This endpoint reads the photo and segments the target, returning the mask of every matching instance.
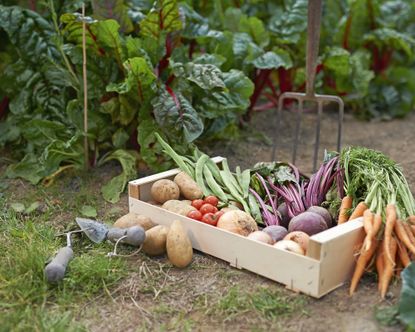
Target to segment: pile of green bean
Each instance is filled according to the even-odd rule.
[[[242,171],[238,165],[235,172],[231,172],[226,158],[221,161],[219,165],[213,162],[207,154],[203,153],[196,148],[192,156],[182,156],[175,152],[173,148],[156,133],[156,137],[163,148],[165,153],[172,158],[178,167],[192,177],[197,183],[202,190],[205,196],[213,195],[217,197],[223,206],[230,204],[230,202],[239,202],[243,207],[244,211],[252,215],[256,221],[261,223],[262,219],[258,204],[255,198],[249,191],[250,179],[250,170],[248,169]]]

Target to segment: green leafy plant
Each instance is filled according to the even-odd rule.
[[[413,262],[403,270],[402,274],[402,288],[399,303],[398,309],[399,315],[399,319],[412,330],[415,330],[415,265]]]

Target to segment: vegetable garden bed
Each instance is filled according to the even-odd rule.
[[[150,190],[152,184],[156,181],[162,179],[173,179],[175,175],[179,173],[179,169],[174,169],[129,182],[129,210],[133,212],[151,217],[154,222],[163,225],[170,226],[174,220],[180,220],[187,232],[194,249],[219,258],[230,263],[233,267],[245,269],[286,285],[289,289],[302,292],[316,298],[321,297],[348,281],[353,271],[355,263],[355,253],[360,247],[364,237],[362,218],[356,219],[311,236],[307,252],[305,256],[278,249],[270,245],[251,240],[243,236],[205,224],[166,210],[148,203],[151,199]],[[221,158],[216,156],[215,161],[220,162]]]

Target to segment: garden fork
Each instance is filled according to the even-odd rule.
[[[300,128],[304,104],[304,102],[310,102],[317,103],[317,120],[313,160],[313,173],[316,169],[319,150],[321,117],[323,110],[323,104],[326,102],[338,104],[338,121],[337,144],[337,151],[340,151],[341,147],[344,104],[340,97],[332,95],[319,95],[314,93],[314,86],[318,53],[319,49],[320,30],[322,11],[322,0],[308,0],[308,7],[307,35],[306,62],[306,93],[290,92],[286,92],[282,93],[278,101],[277,122],[277,127],[274,133],[274,142],[272,152],[272,160],[275,160],[275,156],[277,148],[277,135],[279,134],[282,118],[284,101],[288,99],[296,100],[298,103],[298,107],[296,120],[292,153],[292,161],[294,165],[296,160]]]

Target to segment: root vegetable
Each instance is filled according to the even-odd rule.
[[[141,226],[145,231],[157,225],[149,218],[149,217],[131,212],[117,219],[113,226],[113,227],[122,228],[129,228],[133,226]]]
[[[185,202],[183,202],[179,200],[167,200],[161,207],[171,212],[186,216],[191,211],[196,211],[197,209],[190,205]]]
[[[191,242],[183,226],[181,221],[175,220],[170,227],[169,231],[167,235],[166,248],[168,257],[170,262],[175,266],[179,268],[183,268],[187,266],[191,263],[193,254],[193,250]]]
[[[258,230],[258,227],[254,219],[247,213],[243,211],[237,210],[231,210],[233,211],[228,211],[223,214],[217,223],[217,227],[227,230],[231,232],[246,236],[251,233]]]
[[[280,214],[280,226],[286,227],[287,229],[290,221],[290,218],[288,213],[288,209],[285,202],[282,202],[277,208],[277,210]]]
[[[293,231],[295,232],[288,233],[284,238],[284,240],[290,240],[295,242],[299,244],[304,251],[305,252],[306,252],[308,247],[309,239],[310,236],[304,232],[300,231]]]
[[[380,289],[382,299],[386,297],[385,296],[394,272],[396,254],[397,250],[397,242],[393,236],[391,236],[389,243],[390,247],[386,248],[387,241],[383,241],[384,249],[383,247],[384,252],[389,252],[391,256],[392,257],[386,257],[388,256],[384,255],[384,272],[382,278],[382,283]]]
[[[356,207],[350,216],[349,220],[353,220],[359,217],[362,217],[364,212],[364,211],[368,209],[368,207],[366,203],[362,201]]]
[[[307,212],[307,211],[298,215],[291,219],[288,229],[289,232],[298,231],[302,231],[306,233],[311,236],[311,235],[316,234],[327,229],[327,225],[322,216],[316,213],[312,212]]]
[[[339,211],[338,224],[341,224],[348,221],[349,217],[348,212],[352,206],[353,199],[352,197],[347,195],[348,196],[343,197],[340,207]]]
[[[285,227],[277,225],[272,225],[264,228],[262,231],[270,235],[274,243],[275,242],[282,240],[288,233],[287,229]]]
[[[175,176],[174,181],[178,186],[183,197],[189,200],[193,200],[198,199],[203,197],[203,192],[201,188],[199,186],[188,174],[184,172],[180,172]]]
[[[392,253],[390,252],[392,237],[393,230],[395,226],[396,220],[397,219],[396,208],[394,204],[388,204],[386,208],[386,219],[384,237],[384,252],[385,256],[389,261],[389,262],[394,264],[395,262],[394,258],[392,258]],[[385,266],[386,268],[386,263]]]
[[[328,228],[332,227],[333,222],[332,217],[328,210],[320,206],[312,206],[308,208],[307,211],[310,212],[316,213],[323,217],[326,223]]]
[[[270,235],[262,231],[255,231],[251,233],[246,237],[248,238],[256,241],[261,242],[268,244],[273,244],[274,242]]]
[[[169,229],[165,226],[161,225],[158,225],[146,231],[142,249],[145,254],[152,256],[156,256],[164,254],[166,251],[166,246],[167,234]]]
[[[166,179],[162,179],[153,183],[151,187],[151,195],[153,199],[154,200],[160,203],[164,203],[169,200],[175,200],[179,199],[180,195],[180,190],[177,184],[174,182],[170,180]]]
[[[273,246],[279,249],[295,253],[302,255],[306,254],[305,253],[301,246],[297,243],[293,241],[289,240],[283,240],[276,242]]]

